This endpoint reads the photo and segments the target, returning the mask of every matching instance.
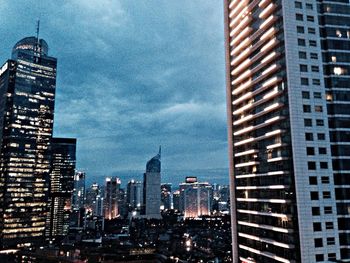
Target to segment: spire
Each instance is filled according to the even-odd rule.
[[[39,36],[40,28],[40,19],[37,20],[36,35],[36,45],[34,47],[34,51],[39,53],[37,54],[39,54],[41,49],[40,46]]]
[[[40,25],[40,19],[38,19],[37,22],[36,32],[36,36],[38,44],[39,44],[39,39]]]
[[[161,144],[159,147],[159,153],[158,154],[160,160],[161,158]]]

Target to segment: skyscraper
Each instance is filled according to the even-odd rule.
[[[85,172],[80,171],[76,171],[74,177],[74,187],[72,195],[72,208],[70,222],[71,220],[70,226],[73,227],[78,228],[82,228],[84,224],[85,208],[85,176],[86,176]]]
[[[91,212],[93,216],[103,216],[103,201],[102,192],[99,185],[97,183],[93,183],[87,190],[86,188],[86,197],[85,208]]]
[[[121,182],[119,178],[115,177],[107,177],[105,181],[105,186],[104,207],[104,215],[105,219],[113,219],[118,217],[120,213],[119,210],[119,206],[118,202],[120,198],[120,188]]]
[[[350,260],[350,218],[349,187],[350,183],[349,148],[350,95],[349,84],[350,2],[345,0],[323,1],[300,0],[296,1],[285,0],[271,1],[225,0],[225,18],[228,128],[230,167],[233,253],[234,262],[326,262],[340,260],[346,262]]]
[[[127,189],[127,202],[129,209],[129,211],[134,211],[139,210],[141,209],[142,199],[142,186],[141,182],[133,180],[132,180],[128,182]]]
[[[173,207],[171,207],[175,210],[180,211],[180,197],[181,199],[180,195],[181,195],[179,190],[175,190],[177,191],[174,191],[172,195],[173,197]]]
[[[50,143],[52,136],[56,79],[56,71],[57,59],[48,55],[48,44],[43,40],[36,37],[27,37],[16,43],[12,51],[12,59],[7,61],[0,69],[0,247],[8,247],[28,243],[32,243],[43,238],[45,233],[45,224],[47,213],[50,165],[51,160],[50,149]]]
[[[164,183],[166,184],[161,184],[161,207],[163,210],[167,210],[171,209],[172,197],[171,191],[172,187],[172,184],[170,183]]]
[[[186,218],[195,218],[206,215],[210,215],[211,211],[211,207],[212,187],[209,183],[199,183],[195,177],[187,177],[185,183],[180,184],[180,193],[184,216]]]
[[[70,220],[72,191],[74,187],[74,180],[76,157],[76,139],[68,138],[52,138],[52,161],[50,177],[49,211],[48,219],[48,223],[46,231],[47,235],[51,238],[60,236],[62,237],[68,234]]]
[[[144,173],[143,192],[143,213],[146,218],[160,218],[161,192],[161,148],[159,148],[159,153],[146,163],[146,172]]]

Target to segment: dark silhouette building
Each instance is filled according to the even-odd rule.
[[[76,228],[80,228],[84,227],[85,209],[85,181],[86,173],[82,171],[76,171],[74,177],[74,186],[71,200],[72,204],[70,220],[70,226]]]
[[[161,207],[163,210],[167,210],[171,209],[172,197],[171,191],[172,189],[172,184],[170,183],[166,183],[161,185]]]
[[[71,199],[74,186],[74,179],[76,159],[76,139],[66,138],[52,138],[52,164],[50,180],[49,211],[50,211],[48,216],[47,235],[51,238],[62,237],[68,234],[71,209]]]
[[[138,181],[132,180],[128,182],[127,187],[127,199],[128,209],[130,212],[133,211],[138,211],[141,209],[142,199],[142,183]]]

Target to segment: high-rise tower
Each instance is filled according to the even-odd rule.
[[[166,210],[167,210],[171,209],[172,197],[172,184],[170,183],[163,183],[165,184],[161,184],[161,209]]]
[[[74,186],[72,194],[72,208],[70,220],[70,226],[76,228],[80,228],[84,227],[85,209],[85,181],[86,173],[82,171],[77,171],[74,175]]]
[[[326,1],[304,0],[295,1],[285,0],[225,0],[226,67],[227,71],[227,96],[232,218],[233,262],[328,262],[337,260],[350,261],[350,204],[349,200],[350,170],[349,162],[350,156],[350,109],[349,105],[350,49],[350,2],[343,0]]]
[[[146,172],[144,173],[143,192],[143,214],[148,218],[160,218],[161,192],[161,148],[159,148],[159,153],[146,163]]]
[[[126,200],[128,205],[129,211],[134,211],[139,210],[141,209],[142,199],[142,183],[138,181],[132,180],[128,182],[127,187],[127,200]]]
[[[50,177],[49,212],[48,219],[48,223],[46,231],[47,236],[51,238],[62,237],[68,234],[71,210],[71,201],[74,184],[74,179],[76,159],[76,139],[70,138],[53,138],[51,150],[52,154],[52,165]]]
[[[120,214],[119,208],[120,190],[121,180],[117,177],[107,177],[105,183],[104,207],[104,215],[105,219],[113,219],[117,218]]]
[[[209,183],[205,182],[202,183],[198,182],[196,177],[187,177],[186,182],[179,185],[182,205],[185,219],[186,218],[196,218],[202,216],[211,215],[211,207],[212,187]]]
[[[45,231],[45,224],[47,213],[47,206],[51,155],[50,154],[50,143],[52,135],[56,81],[56,58],[48,56],[48,45],[44,40],[33,37],[27,37],[16,43],[12,51],[12,59],[7,61],[0,69],[0,246],[8,247],[26,243],[30,243],[43,238]]]

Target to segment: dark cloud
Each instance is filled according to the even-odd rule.
[[[224,75],[224,57],[222,4],[216,1],[184,0],[169,1],[155,0],[144,1],[116,0],[62,0],[56,1],[32,0],[28,1],[14,0],[4,0],[0,6],[1,25],[0,29],[1,41],[0,57],[3,62],[9,57],[12,46],[21,38],[35,33],[35,21],[39,16],[41,20],[41,36],[47,40],[50,48],[50,54],[58,58],[58,72],[55,123],[55,136],[73,136],[78,138],[78,166],[88,170],[95,175],[107,175],[119,170],[142,170],[147,159],[156,153],[159,143],[163,146],[163,166],[167,169],[203,169],[227,167],[226,125]]]

